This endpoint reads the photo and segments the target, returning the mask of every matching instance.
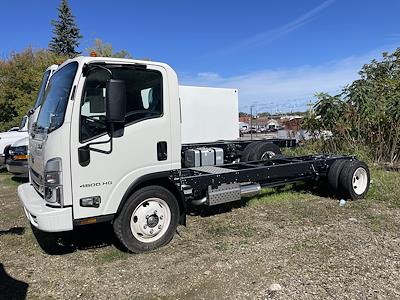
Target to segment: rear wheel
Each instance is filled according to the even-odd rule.
[[[261,142],[251,142],[246,146],[242,152],[240,161],[245,162],[250,161],[249,157],[252,152]]]
[[[153,250],[166,244],[172,239],[177,228],[179,216],[179,207],[176,199],[172,193],[166,189],[160,186],[149,186],[141,189],[132,194],[127,201],[121,212],[115,220],[113,225],[115,234],[124,246],[130,251],[136,253]]]
[[[281,155],[281,151],[279,147],[272,143],[259,142],[253,149],[249,156],[249,161],[252,161],[267,160],[276,156],[277,155]]]
[[[330,191],[334,194],[338,196],[342,196],[340,194],[339,181],[341,172],[346,163],[350,163],[350,161],[345,159],[338,159],[333,162],[329,169],[327,178]]]
[[[370,183],[370,173],[367,165],[363,162],[357,160],[353,160],[344,166],[340,175],[340,188],[343,192],[344,196],[350,199],[361,199],[365,197],[368,191]]]

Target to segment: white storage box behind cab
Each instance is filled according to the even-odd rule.
[[[188,144],[214,142],[221,140],[235,140],[239,138],[238,117],[238,90],[234,89],[218,88],[183,86],[179,86],[179,92],[181,111],[181,140],[182,144]]]

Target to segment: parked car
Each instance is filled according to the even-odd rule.
[[[57,65],[53,65],[48,67],[44,73],[41,85],[35,102],[32,108],[28,113],[28,116],[24,116],[21,123],[20,128],[16,131],[12,131],[0,133],[0,169],[4,167],[6,162],[9,148],[13,143],[23,138],[28,137],[28,133],[36,121],[39,110],[44,93],[50,78],[52,74],[58,67]]]
[[[18,177],[24,178],[28,178],[28,151],[29,137],[25,137],[13,143],[10,147],[8,151],[8,157],[6,161],[7,169],[10,173],[12,173]]]
[[[12,131],[4,132],[0,133],[0,168],[4,167],[5,166],[5,162],[7,158],[6,150],[10,147],[10,145],[19,140],[23,138],[28,137],[28,117],[24,116],[21,122],[21,124],[18,131]]]

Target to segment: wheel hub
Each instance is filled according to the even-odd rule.
[[[152,215],[147,218],[147,223],[148,227],[152,228],[156,227],[159,221],[159,217],[155,214]]]
[[[157,198],[150,198],[145,200],[136,207],[131,217],[131,231],[134,237],[140,241],[148,243],[153,242],[161,237],[167,230],[171,221],[171,212],[168,205],[163,199]]]
[[[274,152],[270,151],[267,151],[263,153],[261,157],[261,160],[267,160],[275,156],[276,154]]]
[[[353,175],[352,182],[353,189],[354,191],[357,195],[362,195],[360,194],[364,193],[367,188],[368,184],[368,178],[367,171],[363,168],[359,167],[361,168],[356,169],[356,170]]]

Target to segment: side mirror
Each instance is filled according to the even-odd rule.
[[[126,108],[126,90],[125,81],[121,80],[111,79],[107,82],[106,93],[106,118],[107,122],[114,123],[121,123],[125,122]]]
[[[109,140],[105,141],[88,143],[87,145],[78,148],[78,157],[80,165],[84,167],[90,164],[90,151],[94,151],[99,153],[108,154],[112,153],[113,147],[114,123],[121,123],[125,122],[126,108],[126,91],[125,82],[121,80],[110,79],[107,83],[106,90],[106,120],[110,126],[110,136]],[[110,143],[110,150],[105,150],[89,147],[93,145],[105,144]]]

